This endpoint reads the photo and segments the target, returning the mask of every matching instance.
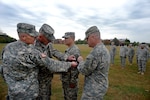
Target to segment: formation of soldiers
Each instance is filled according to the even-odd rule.
[[[8,100],[50,100],[51,94],[51,82],[53,78],[53,73],[57,72],[61,74],[61,78],[63,91],[64,100],[77,100],[78,88],[78,78],[79,72],[85,76],[85,80],[84,87],[82,95],[81,100],[102,100],[107,91],[108,87],[108,76],[110,61],[110,56],[109,52],[103,43],[102,43],[99,29],[95,26],[90,27],[85,33],[86,38],[85,38],[88,44],[93,50],[87,56],[84,61],[82,56],[81,56],[79,48],[74,44],[75,36],[75,32],[66,32],[62,38],[64,38],[65,43],[68,47],[64,53],[60,52],[60,51],[53,48],[52,41],[55,39],[54,34],[54,30],[51,26],[47,24],[43,24],[38,32],[36,31],[35,26],[27,23],[17,23],[17,29],[19,40],[8,44],[3,48],[2,55],[2,63],[0,66],[0,73],[4,79],[8,86],[8,94],[6,98]],[[55,57],[59,60],[55,60],[51,58]]]
[[[143,43],[144,44],[140,44],[136,47],[138,48],[135,48],[131,45],[133,44],[130,44],[127,46],[122,43],[120,46],[120,50],[119,52],[121,67],[124,68],[125,68],[126,64],[126,58],[128,58],[128,61],[130,65],[132,65],[134,56],[136,56],[136,62],[138,67],[137,70],[138,68],[138,73],[142,75],[144,75],[144,73],[146,70],[146,66],[147,62],[150,57],[150,50],[147,44]],[[116,53],[116,45],[115,47],[114,42],[112,42],[110,46],[110,52],[111,60],[111,64],[114,64],[114,61]]]

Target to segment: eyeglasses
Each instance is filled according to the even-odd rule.
[[[84,40],[88,41],[89,37],[89,36]]]
[[[65,38],[63,39],[67,39],[69,38]]]

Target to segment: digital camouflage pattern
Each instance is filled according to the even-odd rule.
[[[134,49],[131,44],[128,46],[128,60],[130,64],[132,64],[134,55],[135,53]]]
[[[100,33],[100,32],[97,26],[93,26],[88,29],[87,30],[85,33],[86,37],[85,38],[86,40],[89,36],[89,35],[97,32]]]
[[[50,100],[51,92],[51,82],[53,78],[53,72],[52,72],[45,67],[40,67],[39,70],[38,78],[39,82],[39,95],[42,100]],[[50,51],[47,46],[46,46],[39,41],[37,39],[35,43],[35,48],[41,52],[44,53],[51,58],[52,58],[52,53],[51,55]]]
[[[63,72],[61,76],[62,83],[64,92],[64,99],[67,100],[77,100],[78,86],[78,75],[79,73],[77,69],[76,68],[72,68],[67,72]],[[52,43],[50,43],[47,45],[47,49],[46,50],[50,52],[47,54],[51,54],[48,56],[53,56],[60,60],[61,61],[67,61],[68,56],[73,55],[75,55],[77,58],[80,54],[80,51],[78,47],[75,45],[74,45],[66,50],[65,53],[62,53],[57,50],[53,48]],[[73,87],[70,86],[72,85]]]
[[[28,45],[23,42],[19,41],[14,42],[10,43],[3,49],[2,56],[2,61],[3,65],[2,70],[3,68],[3,73],[4,79],[8,85],[8,91],[9,99],[12,100],[36,100],[39,94],[39,86],[38,77],[39,67],[37,66],[45,66],[50,70],[53,72],[62,72],[62,71],[66,72],[71,66],[71,64],[66,62],[61,62],[53,60],[47,57],[43,58],[41,58],[40,53],[38,50],[37,51],[33,45]]]
[[[110,63],[110,56],[109,52],[105,46],[104,46],[102,42],[101,44],[97,44],[86,58],[86,60],[85,61],[81,61],[78,66],[77,69],[78,67],[79,72],[85,76],[84,82],[84,86],[83,93],[81,99],[82,100],[103,100],[103,96],[105,95],[108,88],[108,83],[109,85],[108,79],[108,75]]]
[[[126,63],[126,59],[128,50],[126,46],[122,45],[124,46],[120,46],[120,51],[119,55],[120,53],[121,66],[121,67],[125,67]]]
[[[35,26],[30,24],[24,23],[18,23],[17,26],[17,30],[18,34],[25,33],[30,35],[34,37],[37,37],[38,36],[38,32],[36,31]]]
[[[136,48],[136,52],[135,53],[137,66],[138,68],[138,57],[140,49],[140,45],[139,44]]]
[[[141,71],[141,73],[146,71],[146,65],[147,61],[149,58],[149,52],[148,51],[143,44],[141,44],[139,49],[138,50],[138,56],[137,54],[138,62],[138,69],[140,73]]]
[[[78,75],[79,73],[77,69],[76,68],[72,68],[66,73],[67,72],[63,72],[61,77],[64,93],[64,99],[67,100],[77,100],[78,86]],[[67,61],[68,56],[73,55],[75,55],[77,58],[80,54],[80,51],[78,47],[75,45],[74,45],[66,50],[65,53],[62,53],[55,49],[53,47],[52,43],[50,43],[45,47],[48,49],[46,49],[48,52],[49,56],[51,56],[55,57],[61,61]],[[70,86],[72,85],[73,87]]]
[[[39,84],[39,95],[42,100],[50,100],[51,92],[51,82],[53,78],[53,73],[50,71],[45,67],[40,67],[38,76]],[[47,24],[43,24],[39,30],[39,34],[42,34],[50,41],[54,40],[56,38],[52,35],[54,34],[54,30],[51,26]],[[38,40],[37,41],[36,39],[35,44],[36,49],[43,53],[45,53],[48,57],[52,58],[51,52],[49,51],[48,50],[47,46],[42,43]]]
[[[77,68],[72,68],[67,72],[63,72],[61,76],[62,86],[63,88],[64,100],[77,100],[78,88],[78,77],[79,73]],[[70,56],[71,55],[75,55],[77,59],[78,56],[80,56],[80,51],[78,47],[74,44],[73,46],[72,44],[72,46],[65,50],[65,54]]]
[[[114,42],[112,42],[110,46],[110,54],[111,64],[114,64],[114,61],[116,53],[116,45],[115,47]]]
[[[54,34],[54,30],[51,26],[47,24],[43,24],[39,30],[39,33],[42,33],[49,41],[53,41],[55,39]]]
[[[64,38],[69,38],[70,37],[75,38],[75,32],[66,32],[64,36],[61,37]]]
[[[2,57],[3,61],[3,75],[7,84],[8,84],[8,91],[9,99],[12,100],[22,99],[23,100],[29,100],[34,99],[38,97],[38,81],[37,79],[38,67],[36,67],[37,64],[30,59],[31,56],[33,60],[34,54],[30,55],[29,51],[30,46],[20,41],[19,41],[8,44],[5,48],[4,48]],[[40,60],[39,53],[38,55],[35,53],[38,61],[39,58]],[[40,64],[40,62],[37,63]]]

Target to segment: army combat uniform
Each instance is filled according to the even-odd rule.
[[[149,53],[147,49],[145,48],[145,44],[141,44],[140,46],[142,47],[140,48],[138,54],[139,52],[138,57],[138,68],[140,74],[141,72],[142,76],[146,70],[146,65],[147,61],[149,58]]]
[[[120,47],[120,55],[121,67],[124,68],[126,64],[126,58],[128,49],[123,45],[121,46]]]
[[[130,44],[128,48],[128,59],[130,64],[132,64],[134,55],[135,53],[134,49],[131,44]]]
[[[116,45],[115,47],[114,43],[113,41],[110,47],[110,52],[111,64],[114,64],[114,60],[116,53]]]
[[[50,99],[51,93],[51,82],[53,78],[53,73],[45,67],[40,67],[39,70],[38,78],[39,82],[39,96],[41,100],[50,100],[51,98]],[[39,34],[43,34],[50,42],[53,38],[54,39],[53,33],[54,35],[54,29],[50,26],[47,24],[43,24],[39,30]],[[37,39],[35,42],[35,44],[34,44],[36,49],[45,54],[49,57],[52,58],[51,54],[47,49],[47,45],[45,45]]]
[[[110,63],[110,56],[109,52],[106,47],[105,47],[103,43],[98,43],[93,49],[88,56],[87,56],[85,61],[81,61],[78,66],[77,69],[78,67],[79,72],[85,76],[84,82],[84,86],[82,95],[81,100],[103,100],[103,96],[105,95],[108,88],[108,75]],[[86,31],[86,36],[95,32],[99,32],[98,28],[95,26],[91,27]]]
[[[53,72],[67,72],[71,65],[70,63],[64,62],[59,62],[51,59],[47,57],[43,58],[41,58],[41,55],[39,51],[35,49],[35,47],[31,44],[32,45],[27,45],[27,44],[19,40],[18,41],[7,44],[3,50],[2,55],[2,64],[3,64],[2,68],[4,80],[5,80],[8,86],[8,94],[9,100],[35,100],[38,98],[39,92],[39,86],[38,77],[39,67],[37,66],[45,66],[50,70]],[[24,31],[25,33],[28,32],[27,34],[31,34],[33,33],[28,33],[32,30],[33,30],[32,25],[27,24],[23,23],[19,23],[21,24],[18,24],[18,29],[22,32]]]
[[[77,68],[72,68],[67,72],[63,72],[61,76],[62,83],[64,95],[64,99],[67,100],[77,100],[78,88],[78,75],[79,73]],[[65,51],[65,54],[70,55],[72,55],[79,56],[80,54],[79,48],[75,45],[72,46]]]
[[[71,66],[67,64],[64,65],[65,66],[64,69],[66,70],[61,70],[63,69],[63,64],[54,62],[52,60],[43,58],[44,60],[41,59],[39,55],[40,53],[36,51],[33,50],[35,49],[30,49],[31,47],[20,41],[18,41],[13,43],[12,43],[5,47],[4,51],[3,52],[3,62],[4,66],[3,69],[3,73],[5,80],[8,85],[9,92],[8,92],[10,100],[16,100],[20,98],[23,100],[29,100],[38,97],[39,87],[38,79],[38,75],[39,67],[38,69],[37,65],[45,65],[49,67],[47,68],[53,72],[56,71],[66,71],[68,70],[66,66]],[[59,67],[60,65],[60,69],[56,69]],[[51,69],[50,66],[53,66]],[[49,64],[48,62],[49,60]]]
[[[81,100],[102,100],[102,98],[106,92],[108,88],[108,73],[110,61],[110,56],[106,48],[103,44],[98,44],[98,45],[94,47],[94,48],[87,57],[85,61],[86,62],[83,62],[79,63],[78,68],[79,72],[83,74],[84,76],[85,74],[84,87],[83,94]]]
[[[63,90],[64,100],[77,100],[78,88],[78,77],[79,73],[77,69],[78,68],[71,68],[71,69],[67,71],[69,72],[62,72],[61,74],[61,78]],[[57,50],[53,48],[51,44],[49,44],[49,51],[51,52],[52,56],[53,56],[62,61],[67,61],[68,56],[73,55],[77,58],[80,54],[80,51],[78,47],[74,44],[70,47],[65,50],[65,53],[62,53]],[[65,36],[62,37],[64,38],[72,36],[75,37],[75,36],[74,32],[67,32],[66,31]],[[68,62],[70,62],[69,60]]]

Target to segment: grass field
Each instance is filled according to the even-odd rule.
[[[126,66],[123,70],[120,66],[119,50],[119,46],[117,49],[118,52],[115,58],[115,64],[112,66],[110,66],[109,75],[109,87],[107,93],[104,98],[104,100],[150,100],[150,60],[148,61],[146,71],[144,75],[137,74],[137,66],[135,56],[134,59],[133,65],[129,65],[128,62],[128,60],[126,60]],[[52,83],[52,95],[51,100],[63,100],[61,83],[60,78],[58,74],[55,74]],[[7,95],[7,86],[1,76],[0,79],[0,100],[5,100],[5,95]],[[81,51],[81,55],[85,58],[89,53],[91,49],[86,45],[78,45]],[[84,82],[84,76],[80,74],[79,77],[79,87],[78,100],[80,100],[82,93],[83,86]],[[67,48],[66,46],[58,44],[55,44],[54,47],[63,52],[64,52],[65,48]],[[0,50],[6,45],[4,44],[0,44]],[[109,49],[109,46],[106,47]]]

